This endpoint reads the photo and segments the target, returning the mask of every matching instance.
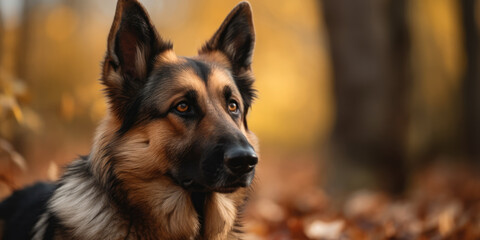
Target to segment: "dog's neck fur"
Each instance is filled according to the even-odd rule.
[[[135,183],[130,183],[129,192],[124,195],[118,195],[122,190],[121,184],[113,183],[118,186],[107,185],[112,183],[105,180],[105,172],[100,172],[96,166],[107,163],[106,154],[98,151],[101,147],[94,147],[89,157],[78,159],[69,166],[57,189],[49,202],[48,212],[43,215],[37,225],[35,237],[43,236],[46,230],[40,227],[53,216],[58,219],[58,223],[69,231],[58,234],[79,239],[210,239],[214,240],[227,239],[239,239],[240,230],[235,228],[239,206],[244,203],[243,193],[219,194],[221,193],[192,194],[177,186],[166,176],[149,182]],[[109,137],[109,131],[101,130],[105,135],[96,137],[94,146],[103,146]],[[134,197],[138,193],[143,193],[142,198]],[[106,126],[102,123],[99,128]]]

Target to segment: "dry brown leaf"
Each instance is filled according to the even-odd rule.
[[[343,220],[338,220],[330,222],[325,222],[320,220],[316,220],[306,226],[305,227],[304,232],[305,230],[305,235],[311,239],[337,239],[339,238],[343,228],[345,224]]]

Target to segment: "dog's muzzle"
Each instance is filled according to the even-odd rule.
[[[258,157],[253,147],[248,144],[231,144],[233,145],[217,147],[207,155],[197,166],[191,165],[185,165],[174,180],[186,190],[193,192],[215,192],[228,193],[233,192],[242,187],[248,187],[253,180],[255,173],[255,168],[258,162]]]
[[[255,167],[258,162],[258,158],[255,152],[252,147],[246,147],[236,146],[228,149],[224,154],[224,162],[228,172],[234,176],[241,176],[249,173],[254,170]]]

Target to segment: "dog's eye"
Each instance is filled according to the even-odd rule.
[[[230,101],[230,103],[228,105],[228,110],[232,113],[237,113],[238,111],[238,104],[234,101]]]
[[[188,104],[184,102],[179,102],[181,103],[177,104],[175,108],[178,112],[183,113],[187,112],[190,108]]]

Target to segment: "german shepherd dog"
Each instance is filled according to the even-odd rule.
[[[0,216],[3,220],[4,239],[206,239],[242,239],[240,215],[254,177],[255,167],[258,161],[256,136],[248,130],[246,118],[256,93],[253,87],[254,80],[251,63],[255,37],[250,4],[242,1],[229,14],[219,28],[194,57],[180,57],[173,52],[172,44],[162,39],[158,34],[143,6],[135,0],[119,0],[108,40],[101,80],[104,85],[109,110],[97,129],[90,154],[71,163],[59,181],[54,184],[38,184],[14,193],[0,205]]]

